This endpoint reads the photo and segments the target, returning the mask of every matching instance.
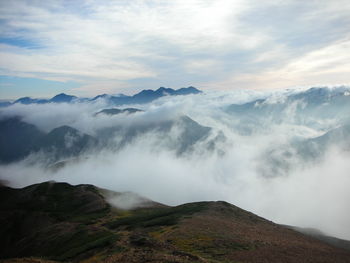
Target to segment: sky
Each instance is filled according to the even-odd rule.
[[[178,88],[192,85],[204,90],[269,89],[324,85],[350,85],[350,0],[332,0],[305,1],[291,0],[173,0],[169,1],[153,0],[117,0],[55,1],[0,0],[0,99],[13,99],[24,96],[41,97],[51,97],[60,92],[81,96],[92,96],[104,93],[114,94],[119,93],[132,94],[143,89],[155,89],[161,86]]]

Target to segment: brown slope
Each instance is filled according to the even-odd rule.
[[[326,243],[336,247],[345,249],[350,251],[350,241],[330,236],[324,233],[317,229],[311,228],[305,228],[293,226],[285,225],[281,225],[283,226],[301,233],[303,234],[319,240]]]
[[[201,212],[189,219],[184,220],[179,228],[172,233],[167,234],[163,237],[170,240],[187,251],[196,251],[201,255],[207,258],[218,260],[231,260],[241,262],[350,262],[350,252],[329,246],[323,243],[298,233],[282,227],[248,212],[224,202],[209,203],[209,209]],[[191,237],[197,237],[191,241]]]
[[[190,210],[182,210],[183,214],[173,222],[168,213],[154,218],[144,216],[140,223],[133,216],[116,226],[120,230],[124,229],[125,241],[122,245],[132,247],[132,249],[109,258],[106,262],[287,262],[350,262],[350,252],[329,245],[294,231],[273,223],[225,202],[203,202],[199,203],[188,204],[184,206],[191,206]]]
[[[2,258],[23,258],[16,261],[3,261],[7,262],[20,262],[24,260],[35,262],[40,259],[22,257],[36,257],[64,261],[83,262],[87,263],[98,262],[109,263],[120,262],[273,262],[350,262],[350,252],[330,245],[264,219],[226,202],[205,202],[191,203],[173,207],[168,207],[140,197],[143,205],[131,210],[111,209],[101,192],[120,201],[120,194],[102,190],[90,185],[73,186],[62,183],[44,183],[20,189],[0,188],[0,229],[1,239],[0,254]]]

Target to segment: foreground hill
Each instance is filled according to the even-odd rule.
[[[226,202],[204,202],[190,203],[174,207],[169,207],[134,195],[130,200],[130,193],[122,199],[123,194],[103,190],[91,185],[83,185],[73,186],[66,183],[45,182],[20,189],[0,187],[0,254],[5,262],[50,262],[45,260],[84,262],[282,262],[350,262],[350,252],[330,245],[264,219]],[[132,200],[132,204],[128,210],[120,208]]]

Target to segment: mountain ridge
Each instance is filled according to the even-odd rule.
[[[154,132],[167,137],[170,149],[175,151],[177,155],[192,151],[195,144],[204,141],[209,137],[212,128],[203,126],[185,115],[181,115],[173,118],[142,123],[135,122],[131,119],[129,125],[116,125],[98,129],[94,136],[82,132],[68,125],[64,125],[56,127],[46,133],[39,130],[35,125],[25,122],[19,117],[7,117],[3,119],[0,118],[0,163],[9,163],[21,160],[32,154],[42,153],[43,157],[39,160],[45,160],[49,165],[71,158],[82,156],[87,153],[102,149],[119,150],[131,143],[140,136],[147,133]],[[102,115],[110,117],[121,114],[130,114],[141,113],[144,111],[134,108],[107,108],[93,114],[94,117],[98,118]],[[174,127],[178,127],[181,136],[177,139],[167,135]],[[213,147],[215,144],[215,139],[209,141],[207,147]],[[121,140],[115,141],[112,139],[119,135]]]
[[[40,99],[28,97],[23,97],[16,100],[12,103],[6,101],[0,104],[3,107],[18,103],[27,105],[32,104],[60,103],[85,102],[93,102],[97,100],[102,99],[107,100],[116,105],[131,104],[138,104],[147,103],[164,96],[172,96],[183,95],[198,94],[203,92],[192,86],[186,88],[174,89],[169,88],[161,87],[156,90],[149,89],[147,90],[143,90],[133,95],[129,96],[122,94],[116,96],[105,94],[98,95],[92,98],[81,98],[73,95],[69,95],[62,93],[56,95],[49,99]]]
[[[144,207],[127,209],[113,208],[105,197],[106,191],[116,195],[121,194],[89,185],[74,185],[49,181],[17,189],[4,186],[0,187],[0,232],[2,237],[0,249],[2,262],[16,262],[14,258],[20,261],[30,257],[39,258],[61,262],[151,262],[205,262],[209,263],[232,262],[349,262],[350,251],[335,247],[313,238],[272,222],[224,201],[211,201],[188,203],[176,206],[168,206],[148,201],[149,207]]]

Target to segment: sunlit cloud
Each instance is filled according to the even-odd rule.
[[[302,86],[306,87],[311,86],[335,84],[342,85],[350,83],[349,75],[350,71],[350,41],[348,39],[331,44],[328,46],[318,49],[292,59],[285,60],[285,64],[270,68],[263,69],[259,72],[240,74],[227,79],[219,84],[214,83],[207,86],[213,85],[223,87],[229,89],[234,87],[239,88],[253,88],[257,89],[267,87],[275,89]],[[278,56],[283,57],[283,52],[279,55],[279,51],[263,54],[257,58],[258,62]]]
[[[294,1],[253,1],[230,0],[210,1],[201,0],[181,1],[131,1],[127,2],[115,1],[46,1],[42,3],[32,1],[19,0],[0,3],[0,18],[2,22],[0,54],[0,75],[35,78],[63,82],[73,81],[79,83],[82,88],[75,88],[76,94],[95,94],[100,93],[96,84],[100,81],[103,92],[113,92],[117,89],[155,88],[155,83],[181,86],[189,84],[198,85],[204,88],[231,89],[238,87],[257,88],[255,83],[261,88],[270,88],[323,83],[348,83],[345,60],[349,48],[338,43],[348,40],[350,20],[348,16],[350,5],[345,1],[319,1],[302,4]],[[333,57],[333,63],[320,61],[325,68],[320,69],[316,56],[324,56]],[[107,90],[105,82],[116,83]],[[32,89],[28,89],[28,94],[40,95]],[[287,77],[280,69],[291,72]],[[1,93],[7,93],[11,96],[11,89]],[[309,80],[301,83],[300,78]]]

